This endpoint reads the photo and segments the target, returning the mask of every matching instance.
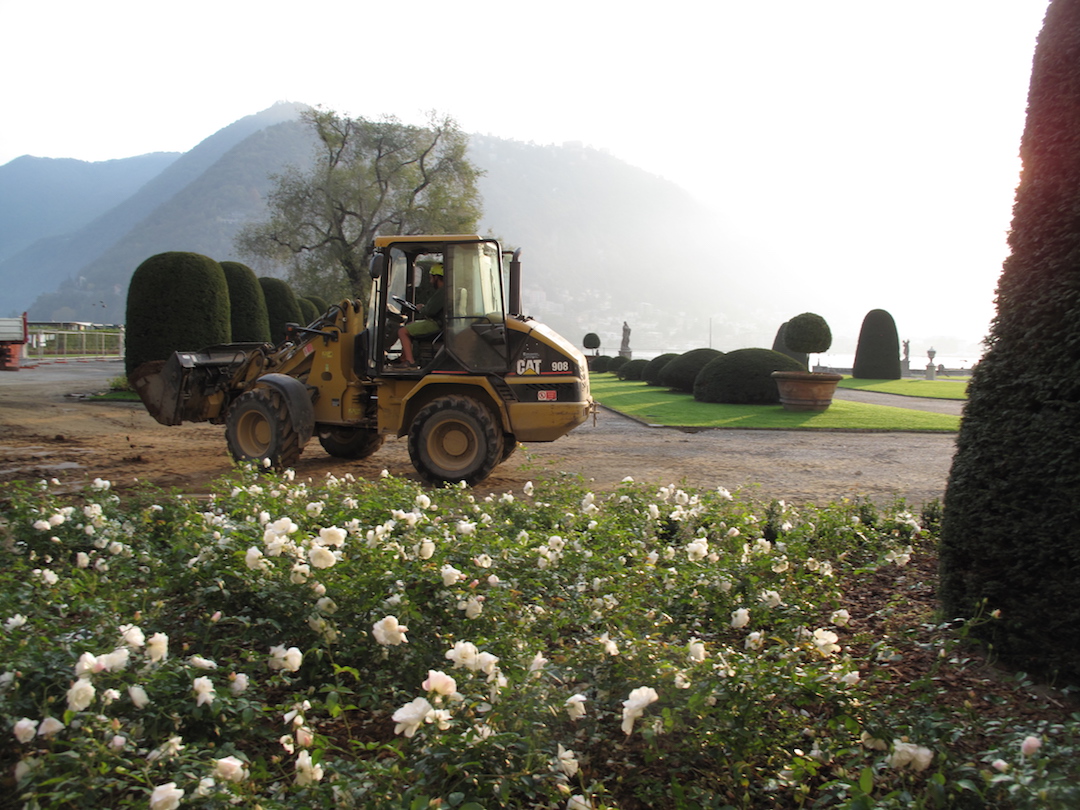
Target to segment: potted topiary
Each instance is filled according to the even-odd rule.
[[[776,382],[783,407],[790,411],[825,411],[830,405],[838,382],[843,378],[841,374],[828,372],[792,371],[776,371],[771,375]],[[819,315],[807,312],[794,317],[787,323],[783,333],[783,338],[789,350],[807,355],[825,352],[830,348],[832,339],[828,323]]]

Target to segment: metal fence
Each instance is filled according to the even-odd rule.
[[[59,330],[32,326],[29,330],[29,337],[24,349],[24,357],[28,360],[61,359],[118,359],[124,357],[124,332],[123,328],[83,330]]]

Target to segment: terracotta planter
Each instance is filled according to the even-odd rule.
[[[788,411],[817,412],[826,410],[830,406],[838,382],[844,378],[841,374],[826,372],[775,371],[771,375],[777,383],[781,404]]]

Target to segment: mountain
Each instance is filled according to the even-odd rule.
[[[73,159],[57,159],[22,156],[0,167],[0,262],[44,237],[61,235],[76,230],[129,197],[178,158],[180,153],[154,153],[136,157],[92,163]]]
[[[529,144],[487,136],[470,137],[470,158],[485,172],[478,184],[485,207],[480,231],[497,236],[506,246],[522,248],[526,310],[578,343],[586,331],[600,334],[604,353],[616,352],[625,320],[636,330],[631,347],[664,350],[705,345],[713,310],[722,309],[713,291],[722,289],[726,298],[742,294],[739,274],[725,259],[729,249],[711,213],[678,186],[598,150],[571,143],[560,146]],[[127,284],[135,267],[148,256],[168,250],[196,251],[220,259],[237,259],[231,241],[241,226],[264,215],[270,175],[311,159],[311,135],[297,118],[301,105],[278,105],[226,127],[174,161],[120,204],[72,231],[42,239],[0,263],[3,309],[29,308],[31,319],[123,322]],[[259,266],[259,275],[285,272]]]
[[[138,263],[158,249],[139,257],[135,263],[125,268],[116,267],[119,278],[103,285],[83,286],[86,270],[121,240],[141,230],[143,221],[208,171],[222,156],[257,132],[281,122],[295,119],[303,105],[278,104],[266,110],[241,119],[217,132],[172,162],[159,174],[121,202],[82,227],[64,234],[39,240],[0,263],[0,284],[4,290],[2,315],[14,314],[28,308],[34,318],[42,320],[80,320],[100,322],[120,322],[123,318],[127,281]],[[164,249],[198,249],[172,246]],[[48,294],[55,290],[62,290],[62,295]],[[42,293],[46,293],[43,300],[35,301]]]

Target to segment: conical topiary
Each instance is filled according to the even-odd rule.
[[[786,343],[784,337],[788,323],[786,320],[779,328],[773,342],[772,350],[786,355],[799,362],[804,370],[808,368],[809,356],[804,352],[797,352],[789,348]]]
[[[125,370],[128,376],[144,362],[168,360],[176,351],[195,351],[211,345],[231,342],[231,332],[229,291],[224,272],[219,264],[210,257],[191,252],[166,252],[149,257],[134,271],[129,286],[126,305]]]
[[[230,319],[233,342],[270,342],[270,332],[265,297],[261,286],[253,270],[242,263],[231,261],[220,261],[228,285],[230,302]]]
[[[1020,149],[1023,164],[1008,239],[1011,250],[997,285],[997,307],[984,356],[972,375],[948,483],[939,549],[942,614],[947,621],[963,618],[972,635],[992,645],[993,656],[1013,667],[1054,675],[1058,683],[1080,684],[1080,590],[1076,587],[1080,561],[1080,293],[1080,243],[1080,61],[1080,3],[1051,0],[1037,41],[1028,97],[1027,118]]]
[[[902,375],[898,334],[894,320],[890,313],[881,309],[874,309],[867,313],[862,323],[854,361],[852,377],[862,379],[900,379]]]
[[[285,338],[286,323],[301,323],[304,318],[295,294],[286,281],[272,277],[259,277],[259,282],[263,290],[265,298],[272,342],[279,345]]]

